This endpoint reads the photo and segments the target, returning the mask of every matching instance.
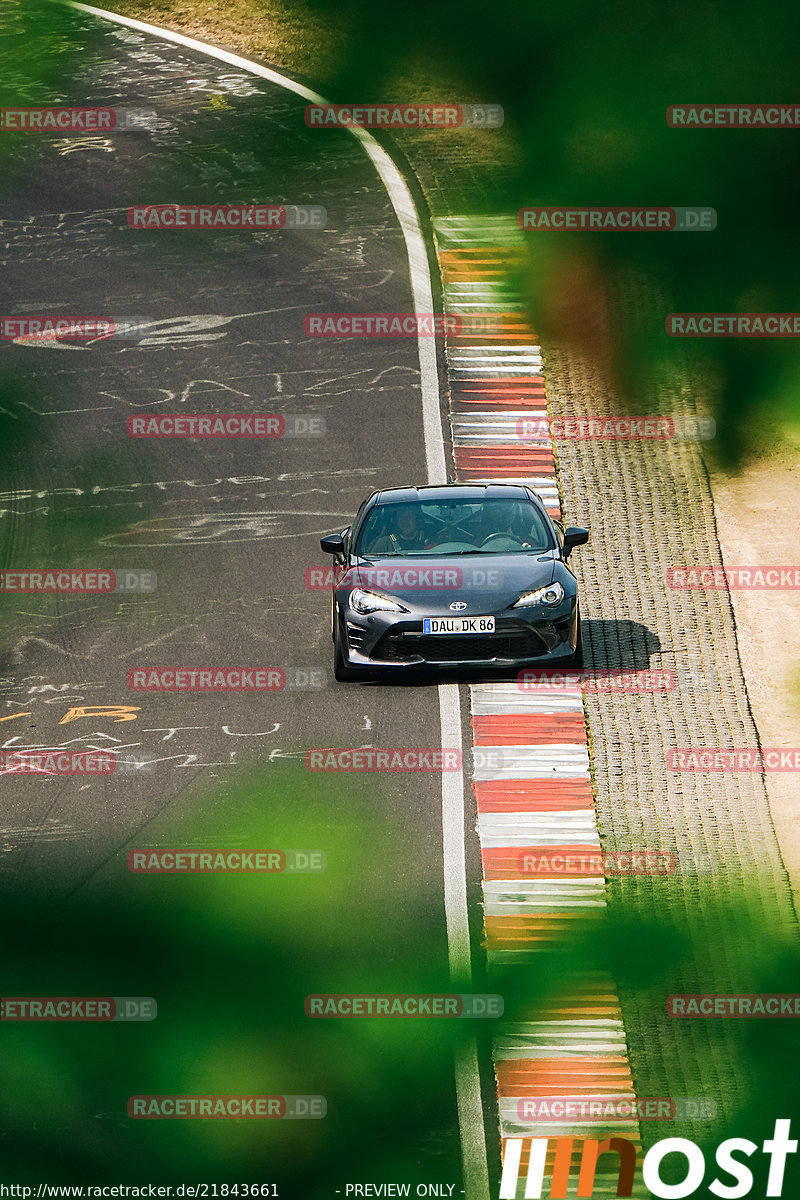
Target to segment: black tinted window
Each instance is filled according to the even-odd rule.
[[[429,554],[539,552],[552,548],[551,535],[541,514],[530,501],[493,498],[485,501],[455,498],[439,502],[415,501],[377,504],[369,513],[359,534],[357,552],[360,556],[431,553]]]

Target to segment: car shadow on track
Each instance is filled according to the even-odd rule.
[[[584,644],[585,668],[593,670],[611,670],[638,671],[651,669],[651,657],[660,653],[662,645],[657,635],[646,626],[632,620],[588,620],[584,618],[582,623]]]

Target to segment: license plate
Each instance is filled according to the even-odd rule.
[[[423,619],[423,634],[489,634],[495,632],[495,616],[475,616],[473,617],[432,617]]]

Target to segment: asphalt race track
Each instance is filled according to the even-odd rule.
[[[507,71],[526,28],[522,10],[496,12],[491,28],[452,30],[445,9],[446,53],[465,49],[454,77],[486,87],[481,120],[440,131],[308,127],[303,107],[343,97],[343,79],[384,78],[397,110],[428,105],[414,12],[217,0],[213,5],[125,2],[126,11],[179,29],[161,29],[71,1],[7,0],[0,13],[0,1200],[706,1195],[714,1143],[742,1134],[764,1143],[754,1174],[777,1196],[767,1140],[796,1105],[790,1063],[795,1026],[738,1019],[800,1013],[800,995],[780,992],[780,1012],[749,1005],[796,985],[796,848],[787,840],[788,787],[776,788],[765,772],[798,770],[800,751],[762,745],[764,703],[783,739],[788,693],[755,667],[767,661],[754,608],[730,595],[788,541],[785,521],[773,536],[786,481],[738,514],[716,459],[739,437],[699,355],[670,343],[662,244],[687,268],[688,293],[736,235],[736,207],[724,184],[745,159],[711,153],[762,133],[686,132],[662,122],[677,47],[690,74],[690,41],[629,54],[651,31],[611,12],[557,34],[548,17],[541,68]],[[556,520],[589,528],[571,560],[579,588],[586,667],[534,678],[476,672],[335,683],[330,631],[329,560],[319,537],[341,531],[376,487],[445,482],[526,482]],[[707,135],[716,227],[680,226],[614,250],[619,224],[528,226],[516,206],[556,196],[558,179],[628,204],[657,159],[694,186],[690,152]],[[313,321],[335,314],[434,314],[447,318],[438,336],[314,336]],[[478,993],[481,1019],[374,1020],[352,997],[388,997],[393,1004]],[[116,115],[115,125],[30,130],[13,114],[63,108]],[[249,214],[243,227],[170,228],[175,208]],[[635,399],[614,379],[634,341],[653,375]],[[326,80],[330,97],[206,37]],[[772,567],[790,590],[764,613],[793,612],[797,571]],[[755,568],[738,564],[745,529],[763,531]],[[655,66],[631,107],[627,62]],[[595,68],[608,113],[581,100]],[[742,396],[769,357],[743,357]],[[79,335],[41,329],[42,321],[82,325]],[[731,262],[747,279],[744,237]],[[569,215],[637,209],[539,209]]]
[[[435,691],[335,689],[331,674],[328,592],[306,587],[306,570],[324,565],[318,536],[347,524],[362,498],[378,485],[423,479],[415,341],[312,340],[303,334],[303,316],[373,296],[376,309],[407,311],[410,301],[402,242],[388,200],[359,148],[343,137],[336,144],[288,127],[294,99],[161,45],[171,60],[148,64],[146,79],[134,58],[148,50],[105,31],[106,61],[94,90],[109,104],[155,107],[174,135],[119,134],[111,150],[89,145],[74,153],[46,138],[20,148],[31,175],[7,221],[3,268],[20,310],[146,315],[152,323],[129,341],[4,346],[5,366],[24,374],[36,399],[18,405],[36,454],[4,494],[4,528],[14,531],[14,567],[24,568],[29,547],[46,541],[56,556],[65,526],[88,530],[92,564],[155,572],[158,587],[151,594],[33,601],[42,607],[34,638],[21,633],[8,649],[18,687],[7,694],[12,705],[34,709],[37,744],[66,745],[74,736],[157,756],[157,771],[134,774],[125,798],[97,779],[42,805],[41,779],[21,787],[11,824],[57,820],[71,830],[92,833],[85,855],[60,854],[58,841],[19,846],[31,871],[72,886],[179,794],[245,761],[316,745],[420,745],[438,720]],[[128,230],[124,216],[131,201],[160,202],[167,186],[154,180],[151,160],[174,153],[175,143],[199,143],[214,167],[214,150],[244,118],[265,152],[261,168],[233,150],[208,191],[236,199],[252,185],[246,170],[264,170],[275,203],[322,203],[331,215],[328,230],[241,234],[198,231],[189,245],[187,235]],[[126,417],[140,413],[232,412],[322,416],[324,436],[273,439],[141,439],[126,436]],[[133,693],[126,684],[131,667],[195,666],[308,669],[307,685],[259,695],[185,696]],[[58,728],[68,708],[80,705],[140,705],[135,727],[108,719]],[[231,109],[219,115],[202,113],[201,65],[207,89],[229,87]],[[419,798],[420,834],[435,837],[435,787]]]
[[[153,128],[71,137],[39,134],[5,143],[11,185],[0,224],[6,312],[17,314],[88,315],[138,320],[132,335],[88,342],[38,339],[0,342],[3,419],[8,438],[0,511],[4,565],[11,570],[96,568],[151,573],[156,590],[106,595],[3,595],[3,747],[7,752],[63,749],[111,752],[119,761],[114,775],[46,778],[12,773],[3,777],[1,888],[57,941],[93,946],[92,906],[127,905],[142,882],[127,871],[126,855],[134,846],[251,846],[253,800],[240,801],[243,778],[267,789],[274,830],[293,835],[291,797],[309,798],[305,843],[328,852],[328,875],[295,877],[311,911],[326,903],[319,880],[337,880],[332,922],[350,932],[338,950],[359,972],[413,947],[415,972],[447,981],[440,773],[378,774],[343,781],[304,775],[304,754],[311,747],[440,747],[437,686],[338,686],[333,683],[328,591],[308,585],[308,570],[323,566],[318,537],[343,527],[372,488],[426,480],[416,339],[313,339],[303,332],[306,313],[355,310],[412,311],[406,247],[389,199],[363,149],[346,133],[322,136],[304,127],[299,98],[182,48],[60,9],[53,19],[78,56],[80,84],[64,102],[156,110]],[[254,202],[325,207],[327,227],[236,232],[129,229],[128,207],[180,202]],[[275,413],[316,422],[317,436],[202,439],[129,437],[125,420],[138,414]],[[287,686],[272,692],[159,692],[130,690],[128,671],[150,668],[281,669]],[[459,1180],[459,1136],[453,1080],[437,1079],[423,1105],[427,1144],[413,1146],[426,1177]],[[123,1128],[126,1096],[96,1085],[91,1108],[74,1110],[64,1129]],[[17,1132],[35,1158],[46,1143],[55,1169],[70,1167],[61,1141],[23,1113]],[[155,983],[127,958],[127,994],[155,995]],[[343,1109],[335,1127],[362,1138],[361,1109]],[[465,830],[471,894],[480,884],[472,829]],[[92,1132],[85,1135],[98,1163],[119,1152]],[[327,988],[321,971],[309,968],[296,993]],[[195,978],[174,983],[183,996],[202,984],[202,955]],[[223,1150],[219,1178],[231,1179],[232,1151]],[[371,813],[391,835],[371,837]],[[326,990],[346,991],[346,969]],[[353,856],[336,867],[337,844]],[[22,1109],[37,1109],[32,1091]]]

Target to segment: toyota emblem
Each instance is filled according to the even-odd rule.
[[[461,611],[467,608],[467,602],[457,601],[449,605],[450,610],[455,611]]]

